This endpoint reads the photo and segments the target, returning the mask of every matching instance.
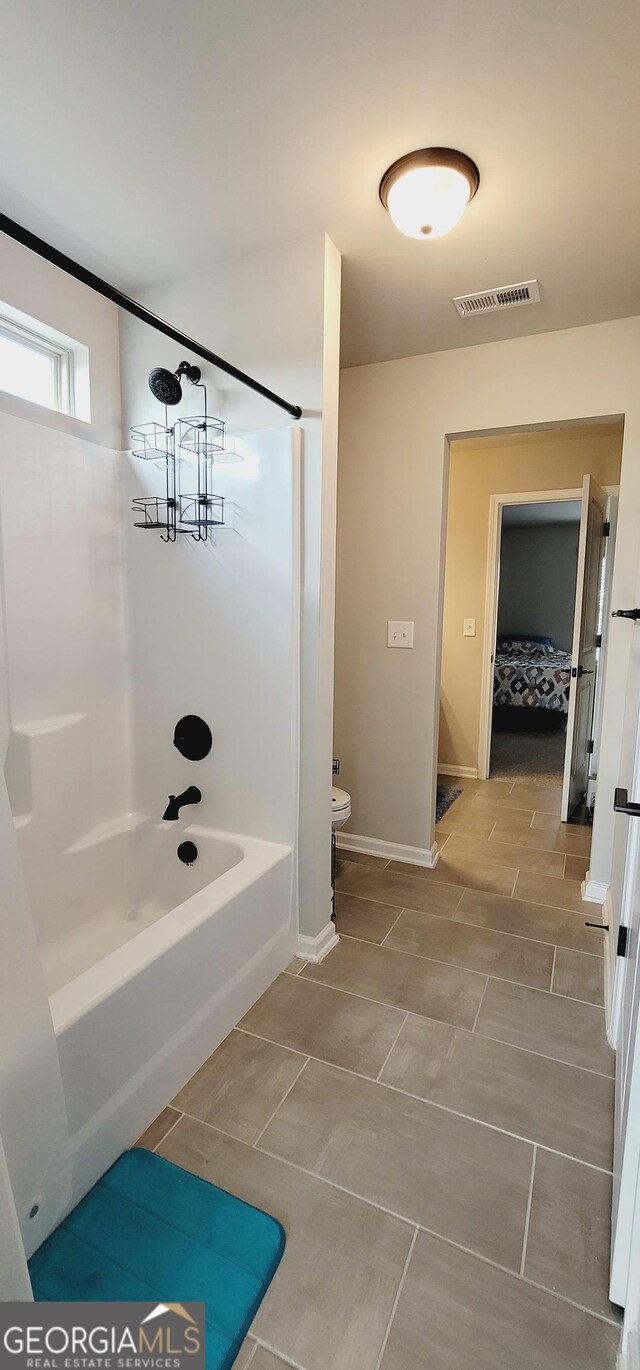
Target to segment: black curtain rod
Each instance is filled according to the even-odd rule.
[[[294,419],[300,419],[302,415],[301,407],[291,404],[256,380],[187,335],[166,322],[110,284],[4,214],[0,213],[0,230],[35,253],[100,294],[130,314],[162,333],[187,350],[205,360],[289,413]]]

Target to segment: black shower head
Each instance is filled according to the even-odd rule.
[[[155,398],[165,405],[176,405],[182,400],[182,392],[179,380],[175,374],[164,368],[154,368],[149,375],[149,387]]]
[[[148,381],[152,394],[163,404],[172,406],[178,404],[182,398],[180,379],[183,375],[195,385],[200,381],[201,373],[200,368],[182,361],[174,374],[164,367],[154,368],[149,376]]]

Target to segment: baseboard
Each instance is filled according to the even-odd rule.
[[[334,923],[331,919],[315,938],[298,933],[297,941],[294,950],[294,955],[313,963],[320,963],[339,942]]]
[[[429,868],[436,867],[441,851],[435,841],[430,849],[410,846],[342,831],[337,836],[337,848],[346,852],[350,850],[370,855],[375,855],[387,860],[396,860]]]
[[[609,888],[606,883],[596,881],[591,879],[590,871],[587,871],[584,879],[581,885],[581,895],[584,900],[602,905],[606,902]]]
[[[477,767],[465,767],[443,764],[438,764],[437,771],[439,774],[462,778],[478,778],[478,771]]]

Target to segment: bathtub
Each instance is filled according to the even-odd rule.
[[[288,846],[204,828],[128,817],[93,832],[66,850],[63,896],[35,914],[61,1066],[70,1135],[73,1207],[122,1151],[131,1145],[288,963],[292,953],[292,852]],[[176,846],[186,839],[196,843],[199,858],[190,867],[179,862]]]

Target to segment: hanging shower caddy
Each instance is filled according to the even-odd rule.
[[[160,531],[162,541],[176,542],[178,534],[185,534],[197,541],[207,541],[210,529],[224,525],[224,498],[211,490],[212,467],[215,460],[235,455],[225,451],[224,421],[208,415],[206,386],[200,381],[200,369],[183,361],[175,374],[158,367],[151,372],[149,382],[153,395],[165,405],[165,424],[147,423],[131,427],[132,454],[139,459],[165,463],[165,496],[137,497],[132,502],[133,512],[140,516],[133,526]],[[204,414],[179,419],[176,425],[168,425],[168,407],[182,400],[181,376],[185,376],[194,386],[203,390]],[[185,491],[177,489],[177,450],[195,458],[196,490]]]
[[[175,456],[175,428],[168,425],[167,414],[165,407],[165,425],[152,422],[131,427],[132,454],[139,459],[165,463],[165,496],[135,497],[132,502],[133,513],[140,516],[134,523],[135,527],[159,531],[163,542],[176,541],[177,531],[176,469]]]
[[[224,450],[224,424],[222,420],[208,416],[206,410],[206,390],[204,386],[205,415],[179,419],[178,424],[180,450],[195,457],[197,477],[197,490],[193,492],[181,492],[179,498],[179,514],[180,524],[185,531],[191,531],[194,540],[207,541],[210,527],[224,525],[224,497],[212,493],[210,486],[213,462]]]

